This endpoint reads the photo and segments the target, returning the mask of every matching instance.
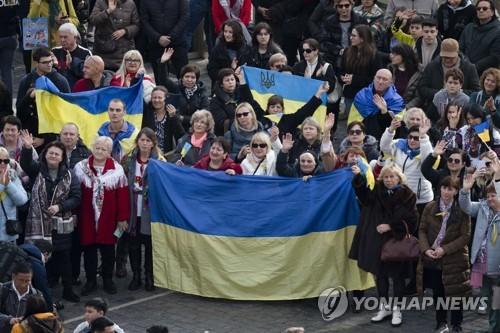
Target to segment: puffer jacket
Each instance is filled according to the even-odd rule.
[[[487,256],[487,275],[500,275],[500,241],[494,244],[490,241],[492,238],[492,233],[495,229],[491,226],[496,225],[496,232],[500,234],[500,216],[495,217],[490,227],[488,217],[490,209],[485,199],[478,201],[472,203],[470,192],[466,192],[462,190],[459,193],[459,202],[462,210],[476,220],[476,224],[472,244],[470,256],[470,263],[473,264],[475,263],[480,250],[483,239],[482,236],[486,234]],[[500,183],[495,182],[495,187],[496,191],[500,191]]]
[[[383,134],[380,141],[380,149],[387,156],[392,156],[394,163],[400,167],[407,178],[408,187],[416,194],[417,200],[417,204],[432,202],[434,196],[433,194],[432,185],[422,174],[421,169],[421,165],[423,161],[433,150],[429,137],[426,135],[425,139],[420,139],[420,154],[412,159],[403,151],[396,147],[396,143],[400,140],[406,140],[402,139],[393,140],[395,134],[386,129]]]
[[[94,53],[102,57],[105,63],[105,68],[113,70],[117,70],[122,62],[123,56],[127,51],[135,48],[134,38],[139,31],[139,18],[137,9],[133,0],[118,0],[116,9],[109,14],[105,11],[108,9],[108,2],[104,0],[97,0],[93,9],[92,13],[89,18],[89,22],[96,27],[95,32]],[[126,32],[124,36],[117,40],[113,41],[111,36],[116,30],[124,29]],[[103,44],[108,44],[113,42],[116,46],[112,52],[107,52],[102,47]]]
[[[488,24],[480,25],[477,19],[467,25],[464,30],[460,38],[460,49],[476,67],[478,73],[480,76],[485,69],[492,67],[498,67],[500,64],[500,22],[495,16]]]

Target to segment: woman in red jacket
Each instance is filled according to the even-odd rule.
[[[216,137],[213,142],[210,149],[209,154],[206,155],[192,167],[212,171],[223,171],[227,174],[232,175],[238,174],[242,174],[242,169],[240,165],[232,160],[229,156],[230,144],[222,137]]]
[[[223,22],[229,19],[236,19],[242,23],[246,28],[250,22],[251,16],[251,12],[252,0],[213,0],[211,8],[212,14],[212,18],[214,25],[215,33],[218,34],[220,33]]]
[[[86,274],[86,283],[82,290],[82,295],[85,296],[97,289],[96,278],[98,264],[97,259],[98,248],[102,259],[102,274],[105,291],[110,294],[115,294],[117,290],[112,278],[115,261],[115,245],[117,238],[127,229],[130,212],[130,206],[127,182],[122,166],[111,158],[112,140],[108,137],[101,136],[97,138],[92,148],[92,155],[87,159],[81,161],[75,167],[75,174],[81,184],[82,198],[80,209],[79,224],[80,239],[84,254],[84,263]]]

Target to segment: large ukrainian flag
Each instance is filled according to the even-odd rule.
[[[318,80],[287,74],[277,72],[253,67],[243,66],[246,81],[252,93],[253,98],[259,103],[263,110],[266,110],[268,98],[274,95],[279,95],[283,97],[285,108],[285,114],[294,113],[306,103],[316,92],[319,87],[323,82]],[[326,93],[322,96],[323,104],[317,109],[313,116],[320,124],[324,124],[326,113]],[[277,123],[280,119],[273,115],[268,115],[267,117]]]
[[[356,262],[347,258],[359,216],[359,208],[351,185],[352,173],[346,169],[338,170],[330,174],[311,178],[308,182],[297,179],[274,177],[242,176],[229,176],[222,172],[210,172],[151,160],[147,168],[149,183],[148,197],[151,211],[155,285],[186,293],[210,297],[245,300],[279,300],[317,297],[325,288],[343,286],[349,290],[361,290],[374,286],[371,275],[359,269]]]
[[[137,128],[141,128],[143,109],[143,96],[142,79],[131,87],[127,88],[117,87],[108,87],[86,92],[72,93],[61,93],[57,87],[47,78],[43,76],[35,82],[36,94],[36,100],[39,122],[39,133],[59,133],[65,123],[72,122],[78,125],[80,132],[80,136],[86,145],[91,145],[97,135],[97,132],[101,125],[109,120],[107,112],[109,102],[114,98],[118,98],[125,102],[126,114],[125,119],[130,122]]]

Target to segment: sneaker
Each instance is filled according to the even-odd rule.
[[[371,320],[372,323],[378,323],[383,321],[387,319],[391,316],[392,312],[388,306],[381,306],[379,310],[376,315],[377,316],[372,317]]]
[[[479,306],[477,312],[478,314],[482,314],[483,315],[487,313],[487,307],[485,306]]]
[[[451,331],[453,333],[462,333],[463,331],[460,325],[453,325],[453,327]]]
[[[391,324],[393,327],[397,327],[401,325],[402,323],[402,314],[399,308],[398,307],[394,307],[392,313],[392,317]]]
[[[449,329],[447,325],[447,323],[438,323],[435,330],[435,333],[449,333]]]

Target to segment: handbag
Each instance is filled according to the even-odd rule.
[[[343,92],[343,88],[342,86],[336,78],[335,83],[334,90],[331,92],[327,94],[327,101],[330,103],[335,103],[340,100],[341,97]],[[325,76],[329,66],[330,66],[330,63],[326,62],[322,67],[322,73],[323,77]]]
[[[16,219],[16,220],[9,219],[7,215],[6,211],[4,207],[3,200],[0,202],[3,212],[5,216],[6,222],[5,226],[6,232],[8,235],[13,236],[17,235],[22,234],[23,230],[23,227],[20,221]]]
[[[401,221],[405,224],[406,233],[403,239],[399,240],[393,237],[391,238],[383,244],[381,254],[381,261],[386,262],[393,262],[414,261],[418,260],[420,255],[420,251],[418,242],[417,238],[410,234],[407,223],[405,221]]]

